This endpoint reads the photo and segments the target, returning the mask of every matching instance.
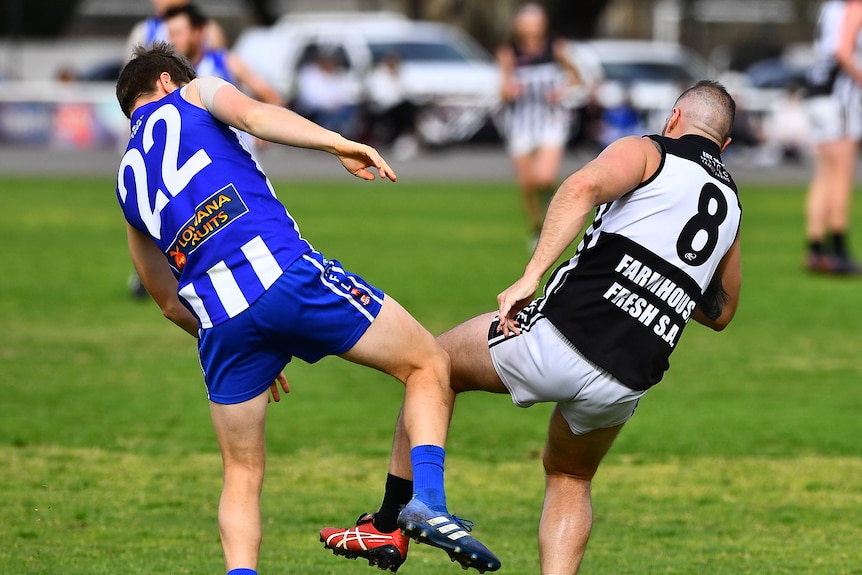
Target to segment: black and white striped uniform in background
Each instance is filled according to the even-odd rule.
[[[503,106],[498,116],[498,125],[506,141],[509,152],[514,156],[527,154],[542,146],[563,146],[568,139],[571,123],[571,111],[563,103],[551,101],[554,94],[564,88],[568,82],[567,72],[554,57],[552,41],[548,41],[543,51],[538,56],[531,56],[523,53],[515,43],[511,45],[516,61],[513,76],[514,80],[521,88],[521,96]]]
[[[713,277],[720,261],[734,243],[740,226],[741,209],[735,184],[722,163],[719,146],[701,136],[687,135],[677,139],[649,136],[663,148],[661,165],[653,177],[618,200],[600,206],[574,257],[557,268],[545,287],[545,296],[538,301],[537,310],[585,357],[633,390],[644,390],[657,383],[669,366],[669,358],[697,302]]]
[[[813,47],[815,61],[807,74],[807,102],[811,131],[811,138],[815,143],[832,141],[844,138],[859,139],[862,135],[862,88],[848,75],[841,68],[837,59],[837,53],[842,33],[847,5],[851,0],[828,0],[821,5],[815,29]],[[856,60],[862,62],[862,37],[856,37]]]

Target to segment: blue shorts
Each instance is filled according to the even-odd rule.
[[[235,404],[252,399],[265,391],[294,356],[312,364],[325,356],[341,354],[352,348],[375,319],[382,306],[384,294],[358,276],[346,272],[337,260],[326,260],[319,252],[308,252],[295,261],[266,292],[246,310],[230,320],[201,331],[199,339],[199,354],[209,399],[217,404]]]

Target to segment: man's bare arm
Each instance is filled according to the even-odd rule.
[[[144,287],[159,306],[164,316],[196,338],[198,333],[198,321],[194,316],[179,300],[177,293],[177,282],[162,252],[151,238],[127,223],[127,238],[132,261]]]
[[[350,140],[333,131],[328,130],[285,108],[257,101],[245,95],[234,86],[217,78],[203,77],[195,80],[188,84],[185,95],[187,101],[208,110],[220,121],[264,140],[291,146],[325,151],[336,156],[351,174],[366,180],[375,180],[375,174],[368,168],[376,168],[381,178],[396,180],[395,174],[381,156],[373,147]]]
[[[856,0],[846,2],[846,6],[843,18],[842,27],[838,47],[835,55],[839,63],[845,72],[852,77],[857,84],[862,85],[862,69],[857,65],[856,58],[856,46],[859,30],[862,29],[862,1]]]
[[[733,318],[737,310],[741,286],[741,255],[739,234],[735,241],[720,263],[712,280],[697,305],[692,315],[692,319],[717,331],[723,330]]]
[[[534,296],[542,277],[559,258],[567,247],[578,237],[594,207],[621,197],[635,188],[653,174],[660,164],[662,156],[651,140],[632,136],[618,140],[606,148],[598,157],[570,176],[561,184],[549,205],[537,246],[520,279],[497,297],[501,321],[501,329],[506,333],[515,332],[514,317]]]

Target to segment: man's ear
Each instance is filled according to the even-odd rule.
[[[173,91],[173,84],[171,76],[168,72],[162,72],[159,76],[159,82],[165,92],[169,93]]]
[[[674,107],[671,112],[670,116],[668,120],[668,133],[677,129],[680,121],[681,115],[681,111],[678,107]]]

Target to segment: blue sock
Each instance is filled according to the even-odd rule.
[[[445,450],[441,447],[433,445],[420,445],[411,449],[411,458],[413,471],[414,491],[415,496],[434,511],[447,512],[443,478],[444,470]]]
[[[238,568],[232,570],[227,573],[227,575],[258,575],[256,571],[252,569],[246,568]]]

